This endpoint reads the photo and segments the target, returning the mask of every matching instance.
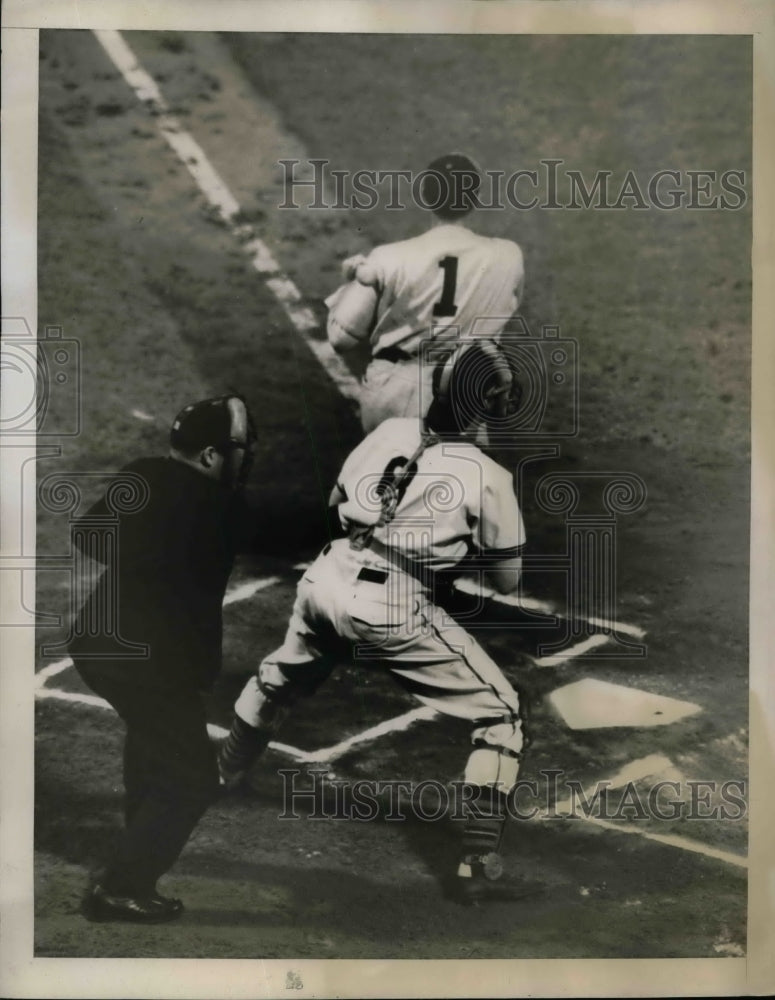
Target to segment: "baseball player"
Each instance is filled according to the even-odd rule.
[[[475,900],[488,893],[488,881],[500,875],[499,846],[506,817],[506,796],[515,785],[525,737],[517,694],[495,663],[471,635],[448,619],[434,600],[434,575],[452,570],[474,552],[490,584],[502,594],[515,590],[520,575],[524,528],[510,473],[480,451],[466,434],[472,419],[504,420],[514,413],[518,387],[504,353],[493,341],[478,340],[459,346],[434,368],[434,399],[424,422],[414,418],[391,418],[381,423],[346,459],[330,499],[349,535],[328,545],[302,577],[283,645],[265,658],[236,701],[233,726],[221,749],[219,762],[223,784],[237,784],[299,696],[312,694],[341,659],[343,647],[361,663],[387,669],[402,686],[427,706],[471,722],[473,746],[465,768],[465,781],[473,792],[463,836],[454,893],[463,901]]]
[[[211,687],[221,667],[222,601],[240,538],[240,523],[244,524],[246,541],[250,518],[241,498],[255,439],[252,421],[243,398],[233,395],[200,401],[181,410],[172,425],[169,457],[142,458],[129,464],[123,472],[146,485],[147,501],[141,508],[118,515],[118,544],[106,551],[107,569],[79,612],[70,650],[77,670],[89,687],[113,706],[126,725],[124,771],[126,827],[106,868],[84,898],[83,913],[90,920],[158,923],[176,919],[183,909],[181,901],[159,894],[156,881],[173,865],[202,814],[220,789],[215,754],[208,737],[202,694]],[[111,626],[116,624],[125,640],[148,648],[142,659],[111,649]],[[104,497],[89,510],[88,521],[111,515]]]
[[[421,396],[430,396],[421,379],[430,377],[430,370],[417,364],[420,344],[430,338],[442,342],[471,337],[497,338],[523,298],[524,272],[523,255],[518,245],[508,240],[480,236],[464,226],[482,180],[477,164],[462,154],[452,153],[433,161],[423,175],[421,184],[422,204],[433,210],[432,228],[418,237],[376,247],[367,257],[359,254],[343,262],[345,283],[325,301],[329,310],[327,328],[329,340],[336,351],[344,353],[368,342],[372,358],[362,379],[361,420],[366,434],[388,417],[422,416]]]

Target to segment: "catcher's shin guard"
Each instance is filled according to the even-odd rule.
[[[475,730],[472,736],[474,746],[465,769],[465,781],[475,789],[475,794],[467,805],[467,813],[462,840],[460,861],[457,873],[461,882],[482,879],[493,880],[499,878],[503,870],[499,851],[507,816],[507,796],[516,784],[524,741],[520,717],[515,716],[508,720],[498,720]]]
[[[502,874],[503,868],[499,853],[507,816],[506,801],[506,794],[495,787],[478,787],[474,796],[467,804],[467,814],[462,837],[461,854],[457,874],[460,878],[483,877],[489,880],[497,879]]]

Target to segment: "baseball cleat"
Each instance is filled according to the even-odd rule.
[[[474,906],[494,902],[516,902],[539,895],[544,891],[544,887],[538,883],[521,882],[512,880],[500,881],[504,871],[503,860],[495,851],[477,856],[466,856],[460,863],[450,894],[453,900],[463,905]]]
[[[113,921],[152,924],[168,922],[177,919],[183,910],[183,906],[180,900],[166,898],[157,894],[144,897],[134,897],[109,894],[101,885],[96,885],[88,892],[83,901],[82,912],[87,919],[93,922],[108,922]]]

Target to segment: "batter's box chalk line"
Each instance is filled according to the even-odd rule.
[[[340,758],[356,745],[372,742],[390,733],[404,731],[419,721],[431,721],[439,714],[427,706],[423,706],[382,722],[331,747],[309,752],[280,742],[270,742],[269,748],[290,758],[297,763],[329,764]],[[583,812],[575,815],[579,820],[621,835],[629,835],[724,862],[739,868],[747,868],[747,859],[731,852],[722,851],[704,843],[676,835],[654,834],[639,827],[611,822]],[[111,705],[97,696],[59,690],[46,687],[46,680],[72,665],[72,660],[65,659],[52,664],[37,675],[36,680],[40,680],[36,692],[36,698],[58,700],[111,710]],[[673,771],[669,758],[658,755],[651,755],[620,770],[607,783],[611,788],[621,787],[628,782]],[[564,817],[571,807],[569,803],[561,802],[556,805],[553,812],[545,810],[530,819],[538,821]],[[208,723],[208,732],[213,739],[220,740],[228,735],[227,729]],[[589,800],[594,790],[588,789],[584,792]]]
[[[433,721],[439,714],[427,706],[421,706],[381,722],[330,747],[309,751],[275,741],[269,744],[269,748],[299,763],[330,765],[357,746],[368,744],[392,733],[406,731],[419,721]],[[680,836],[655,834],[638,827],[609,822],[591,815],[582,814],[578,818],[586,822],[622,835],[633,835],[667,846],[703,855],[742,868],[748,866],[745,858]],[[56,700],[111,710],[109,703],[94,695],[65,691],[49,687],[48,682],[72,665],[72,659],[64,658],[41,669],[35,676],[36,697],[43,700]],[[610,787],[620,787],[630,781],[672,772],[669,759],[660,755],[652,755],[627,765],[609,780]],[[246,599],[278,582],[279,578],[271,577],[258,580],[245,581],[226,594],[224,605]],[[208,732],[213,739],[220,740],[227,736],[228,730],[213,724],[208,724]],[[561,816],[568,803],[560,803],[555,806],[555,814]],[[535,818],[546,819],[551,818],[544,812]]]

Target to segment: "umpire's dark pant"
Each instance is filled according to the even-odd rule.
[[[135,667],[117,663],[97,663],[76,660],[76,668],[89,687],[113,706],[127,726],[124,754],[125,815],[126,829],[101,880],[106,891],[117,895],[144,896],[154,892],[159,877],[172,867],[201,816],[218,792],[219,784],[215,752],[208,737],[203,702],[198,692],[157,683]]]

